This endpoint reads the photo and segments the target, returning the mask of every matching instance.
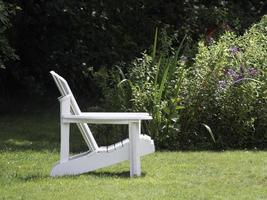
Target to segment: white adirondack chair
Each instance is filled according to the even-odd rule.
[[[81,112],[81,111],[70,89],[66,80],[53,71],[50,71],[51,74],[62,96],[59,98],[60,104],[60,129],[61,134],[60,161],[56,163],[51,172],[51,176],[75,175],[91,171],[118,163],[126,160],[130,160],[130,176],[141,176],[141,164],[140,157],[144,155],[152,153],[155,151],[154,142],[148,135],[143,135],[140,133],[141,129],[141,120],[150,120],[153,118],[147,113],[120,113],[116,112],[112,113],[106,112]],[[115,144],[109,146],[99,147],[96,142],[87,124],[128,124],[129,128],[129,138]],[[70,123],[75,123],[78,127],[89,149],[88,151],[71,157],[69,155],[69,139]]]

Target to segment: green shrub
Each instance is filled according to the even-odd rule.
[[[11,47],[8,40],[7,33],[8,28],[12,25],[11,24],[9,20],[9,15],[14,12],[14,10],[8,9],[6,5],[7,4],[4,4],[2,0],[0,0],[0,69],[4,69],[5,67],[5,62],[6,62],[11,59],[16,59],[17,57],[13,48],[11,48]]]
[[[267,70],[267,36],[266,32],[267,23],[265,15],[259,23],[254,25],[242,36],[238,36],[231,32],[227,32],[217,41],[208,46],[203,42],[199,42],[198,53],[194,59],[193,65],[187,66],[185,57],[181,55],[180,48],[176,50],[169,48],[172,43],[170,38],[160,40],[169,45],[160,45],[159,51],[156,55],[156,39],[152,53],[143,53],[141,58],[135,59],[128,68],[128,73],[124,74],[120,68],[111,71],[103,69],[94,74],[103,91],[105,107],[112,111],[133,111],[150,112],[153,116],[153,120],[149,122],[144,122],[143,132],[152,135],[158,148],[173,149],[214,149],[237,148],[264,148],[267,138]]]
[[[178,145],[173,141],[178,139],[179,134],[176,134],[180,131],[179,116],[179,111],[184,108],[181,105],[181,100],[178,96],[186,73],[185,66],[185,57],[181,57],[181,49],[183,41],[177,51],[170,48],[172,43],[171,38],[168,38],[165,31],[163,31],[163,35],[158,42],[157,39],[157,31],[156,34],[153,49],[151,53],[144,52],[141,58],[137,58],[128,66],[129,70],[125,75],[118,66],[116,70],[110,71],[104,69],[100,70],[94,74],[102,90],[104,97],[105,107],[109,109],[126,111],[148,112],[152,114],[153,120],[149,122],[144,122],[143,131],[153,137],[158,147],[162,148],[177,149]],[[157,56],[157,43],[158,43],[160,51]]]
[[[151,113],[153,117],[153,121],[145,123],[145,132],[153,136],[159,148],[177,149],[177,143],[173,142],[178,136],[178,132],[180,131],[179,112],[183,108],[181,105],[181,100],[178,96],[185,74],[185,70],[182,62],[179,61],[179,51],[175,55],[169,56],[162,56],[159,58],[154,60],[149,54],[143,54],[143,57],[134,62],[128,75],[127,83],[130,88],[132,94],[130,99],[131,111],[143,111]]]
[[[247,148],[258,147],[263,148],[266,143],[267,137],[267,52],[267,16],[264,16],[261,21],[253,26],[242,36],[237,36],[233,33],[228,32],[221,37],[219,41],[207,46],[202,42],[199,43],[199,53],[196,55],[195,62],[188,75],[186,85],[184,89],[184,104],[185,108],[181,116],[181,122],[185,140],[189,146],[204,146],[205,148],[213,146],[209,136],[202,124],[208,125],[214,133],[216,141],[214,147],[221,148]]]

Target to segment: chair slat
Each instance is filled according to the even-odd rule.
[[[67,95],[71,95],[71,111],[74,115],[78,115],[82,112],[81,111],[76,101],[68,84],[66,80],[62,77],[53,71],[50,71],[51,74],[62,96],[63,97]],[[93,136],[93,135],[88,126],[86,123],[78,123],[77,126],[82,134],[83,137],[89,149],[89,150],[94,151],[98,149],[98,146]]]

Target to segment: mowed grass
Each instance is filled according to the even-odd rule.
[[[209,199],[213,200],[218,199],[229,200],[233,199],[237,200],[246,199],[250,200],[255,199],[267,199],[267,152],[251,151],[202,152],[159,152],[142,158],[142,176],[138,178],[129,178],[129,163],[125,162],[111,167],[105,168],[78,176],[73,176],[54,178],[49,176],[52,166],[59,158],[59,127],[57,115],[51,114],[35,114],[33,115],[9,115],[0,117],[0,199],[71,199],[155,199],[179,199],[184,200]],[[78,150],[81,142],[80,137],[74,137],[72,147],[76,151]]]

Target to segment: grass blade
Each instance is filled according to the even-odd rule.
[[[156,55],[157,45],[158,32],[158,28],[156,28],[155,33],[153,46],[152,57],[152,64],[154,60]]]
[[[216,142],[214,135],[210,127],[207,125],[203,123],[201,124],[206,128],[210,135],[214,143]]]

